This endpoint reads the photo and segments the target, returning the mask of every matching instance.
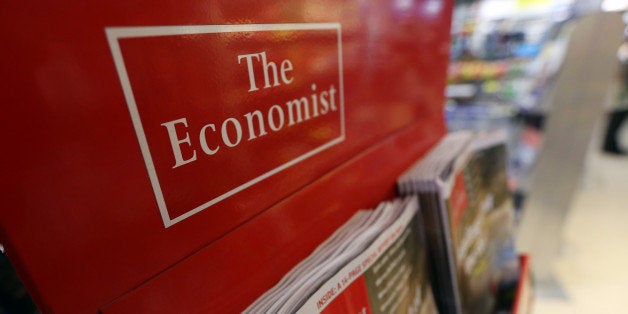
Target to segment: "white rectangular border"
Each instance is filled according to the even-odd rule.
[[[151,183],[164,225],[167,228],[233,195],[263,180],[343,141],[345,137],[344,93],[343,78],[341,23],[292,23],[290,24],[259,24],[166,26],[126,27],[106,27],[105,31],[126,101]],[[337,30],[338,44],[340,115],[341,136],[330,141],[241,185],[173,219],[169,215],[144,131],[118,40],[124,38],[131,38],[161,36],[238,32],[274,31],[293,30],[330,30]]]

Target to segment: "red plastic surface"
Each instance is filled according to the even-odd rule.
[[[526,254],[519,255],[520,270],[516,293],[512,311],[513,314],[528,314],[532,312],[532,305],[534,292],[533,291],[533,285],[531,277],[530,257]]]
[[[235,1],[68,2],[61,5],[44,2],[17,2],[1,5],[0,24],[3,86],[2,99],[6,119],[0,129],[6,135],[1,169],[4,204],[0,210],[1,242],[42,310],[60,312],[93,312],[102,307],[111,312],[121,305],[161,304],[156,296],[165,295],[164,304],[183,304],[196,296],[190,311],[213,308],[228,311],[242,310],[359,208],[374,206],[383,198],[392,196],[395,177],[443,134],[442,109],[447,60],[451,3],[437,0],[380,2],[336,1],[258,1],[246,3]],[[162,216],[106,33],[108,27],[287,23],[338,23],[341,29],[343,98],[345,139],[166,228]],[[243,32],[220,38],[205,36],[124,39],[120,41],[142,121],[146,123],[148,144],[156,156],[157,174],[166,181],[167,199],[182,206],[169,208],[175,217],[225,191],[337,136],[339,125],[330,119],[319,122],[332,128],[322,137],[304,124],[301,130],[226,150],[220,162],[205,158],[170,170],[185,170],[183,174],[167,172],[174,159],[163,123],[185,117],[196,133],[206,121],[245,114],[249,109],[305,94],[315,79],[319,87],[336,83],[338,50],[333,32],[301,33],[281,46],[273,36],[253,39]],[[262,48],[280,66],[279,60],[294,58],[295,90],[283,89],[258,97],[248,96],[246,74],[228,66],[239,53],[256,53]],[[312,73],[318,61],[332,63],[328,70]],[[206,61],[196,48],[210,52]],[[368,152],[377,150],[381,157],[372,157]],[[245,49],[239,52],[233,48],[241,44]]]
[[[321,312],[325,314],[348,313],[368,314],[373,313],[370,303],[367,288],[366,281],[364,276],[360,276],[352,283]]]

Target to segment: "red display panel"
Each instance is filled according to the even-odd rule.
[[[6,136],[2,161],[4,207],[0,208],[0,241],[40,308],[46,312],[92,312],[139,299],[127,297],[153,287],[181,292],[180,298],[192,288],[174,279],[161,282],[174,270],[183,269],[183,279],[198,273],[206,276],[196,284],[206,288],[217,282],[224,291],[247,291],[241,295],[225,297],[219,290],[209,289],[195,309],[242,310],[358,209],[375,206],[383,197],[391,197],[396,176],[445,133],[442,112],[448,49],[451,3],[436,0],[365,3],[357,1],[186,1],[144,1],[74,1],[57,4],[36,1],[2,4],[0,30],[5,49],[1,49],[5,122],[0,127]],[[289,125],[288,101],[315,96],[320,116],[306,120],[302,111],[302,123]],[[259,110],[266,128],[265,136],[257,125],[249,129],[247,115]],[[359,160],[378,147],[386,147],[383,159]],[[281,107],[286,124],[279,128],[279,109],[274,109],[274,131],[268,114],[274,105]],[[252,64],[256,89],[252,87],[247,60]],[[266,58],[269,78],[266,86],[262,52]],[[335,90],[336,110],[331,109],[332,85]],[[328,100],[328,112],[323,116],[323,97]],[[211,270],[195,268],[214,264]],[[364,166],[349,167],[353,161]],[[213,303],[220,296],[223,303]]]
[[[107,34],[142,153],[164,224],[168,227],[208,208],[219,202],[343,141],[345,137],[342,73],[341,28],[339,23],[303,23],[299,24],[266,24],[107,28]]]

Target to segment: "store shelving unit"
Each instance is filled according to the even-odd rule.
[[[487,0],[459,2],[454,9],[454,20],[452,24],[452,61],[449,68],[448,81],[448,103],[446,107],[446,118],[450,130],[470,129],[477,130],[506,129],[509,134],[509,149],[511,157],[509,168],[511,189],[515,195],[516,207],[520,212],[529,189],[529,175],[533,168],[543,141],[544,125],[547,116],[551,111],[551,91],[556,75],[560,70],[566,53],[569,37],[573,29],[573,18],[576,13],[575,3],[568,1],[543,1],[527,5],[525,1],[506,1],[489,11],[494,2]]]

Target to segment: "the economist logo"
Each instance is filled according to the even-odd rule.
[[[169,227],[251,186],[344,140],[344,115],[340,24],[330,23],[318,24],[272,24],[138,27],[107,27],[106,32],[138,141],[164,224]]]

